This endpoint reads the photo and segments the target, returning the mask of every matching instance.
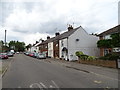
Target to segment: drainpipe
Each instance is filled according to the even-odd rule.
[[[68,57],[68,53],[69,49],[67,52],[67,61],[69,61]],[[68,36],[67,38],[67,50],[68,48]]]

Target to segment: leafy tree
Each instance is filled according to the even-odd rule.
[[[97,47],[102,48],[111,48],[112,47],[111,40],[112,39],[108,39],[106,40],[99,40],[97,43]]]
[[[111,43],[113,46],[114,47],[120,47],[120,33],[116,33],[111,35],[112,40]]]
[[[24,42],[14,41],[10,41],[9,44],[8,44],[10,49],[14,49],[16,51],[24,51],[25,49],[25,43]]]
[[[120,47],[120,33],[115,33],[111,35],[111,37],[112,39],[99,40],[97,43],[97,47],[102,48],[109,48]]]

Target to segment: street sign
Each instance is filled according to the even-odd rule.
[[[120,68],[120,59],[117,60],[118,68]]]

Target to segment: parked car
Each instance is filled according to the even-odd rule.
[[[33,57],[34,55],[34,53],[29,53],[29,55],[27,55]]]
[[[46,58],[45,54],[39,53],[38,52],[37,58],[40,59],[46,59]]]
[[[8,57],[13,57],[15,55],[11,52],[9,52],[7,53]]]
[[[0,58],[3,59],[8,59],[8,57],[7,53],[0,53]]]
[[[21,52],[16,52],[16,54],[19,54]]]
[[[24,54],[28,56],[29,54],[29,52],[24,52]]]
[[[34,52],[36,53],[32,53],[35,55],[32,57],[37,58],[38,54],[39,53]]]

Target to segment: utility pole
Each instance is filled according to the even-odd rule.
[[[5,47],[6,45],[6,34],[7,30],[5,30]]]

